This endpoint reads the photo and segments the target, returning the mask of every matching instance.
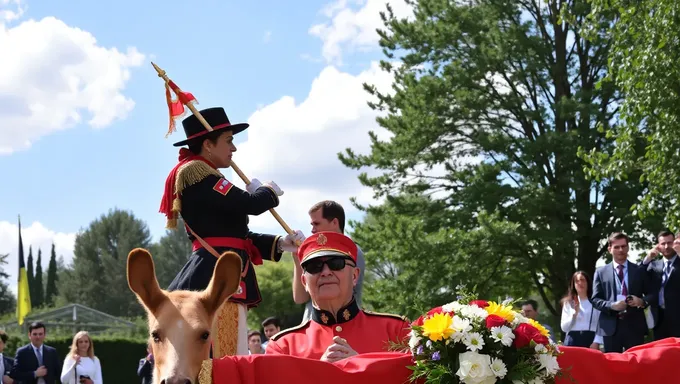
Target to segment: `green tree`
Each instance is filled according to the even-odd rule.
[[[268,317],[275,316],[281,320],[282,325],[282,329],[294,326],[300,324],[304,310],[304,305],[295,304],[292,297],[292,279],[294,266],[290,253],[284,253],[281,261],[277,263],[269,262],[265,262],[261,265],[256,267],[257,278],[262,298],[262,302],[255,308],[249,311],[248,316],[248,322],[250,329],[260,329],[262,321]]]
[[[57,282],[58,278],[57,273],[57,261],[56,257],[55,246],[53,242],[47,273],[47,279],[45,291],[45,303],[49,306],[53,306],[55,303],[55,298],[57,294]]]
[[[32,299],[32,306],[38,308],[44,305],[44,296],[43,275],[42,266],[41,251],[39,248],[38,252],[38,256],[36,260],[36,264],[34,280],[34,286],[35,284],[34,292],[35,296]]]
[[[5,272],[8,261],[9,254],[0,255],[0,315],[13,312],[16,306],[16,300],[13,293],[11,292],[8,284],[6,280],[9,278],[9,275]]]
[[[513,254],[512,272],[526,276],[546,303],[546,309],[556,317],[560,311],[558,300],[564,293],[575,267],[592,273],[597,260],[605,254],[604,240],[612,231],[624,231],[635,237],[660,224],[659,215],[650,215],[644,223],[628,211],[646,189],[646,183],[630,183],[607,178],[592,182],[584,172],[585,163],[578,155],[579,148],[589,149],[611,145],[611,139],[596,129],[597,125],[608,126],[616,119],[620,96],[614,86],[595,87],[606,70],[609,46],[606,37],[586,40],[579,31],[591,8],[587,0],[530,2],[510,0],[481,0],[470,2],[454,2],[443,0],[409,1],[415,13],[412,19],[396,19],[390,9],[382,14],[385,28],[379,31],[381,46],[388,59],[380,64],[395,77],[389,94],[370,85],[364,86],[377,100],[369,105],[381,114],[377,121],[390,135],[384,140],[371,131],[371,153],[359,155],[349,148],[339,159],[354,169],[368,168],[379,171],[378,176],[360,175],[363,184],[372,187],[377,196],[412,194],[431,196],[433,206],[419,209],[441,216],[432,228],[425,227],[419,236],[432,246],[412,249],[411,258],[426,260],[421,268],[442,269],[441,252],[429,253],[441,241],[449,254],[468,254],[468,244],[448,239],[440,228],[455,229],[454,239],[465,240],[464,232],[472,232],[470,241],[489,245],[479,249],[486,257],[470,258],[473,272],[495,262],[502,264]],[[449,288],[456,276],[428,282],[433,293]],[[396,213],[406,216],[422,203],[408,201]],[[386,238],[396,248],[400,239]],[[603,37],[607,22],[603,19],[600,33]],[[455,269],[471,267],[459,264]]]
[[[639,204],[634,204],[633,209],[644,216],[655,212],[661,204],[668,207],[666,221],[677,229],[680,224],[680,201],[676,198],[680,192],[680,170],[676,167],[679,161],[680,133],[680,52],[680,2],[673,0],[650,0],[639,2],[624,0],[592,0],[592,25],[586,25],[586,32],[596,35],[597,21],[605,16],[616,20],[607,31],[608,38],[612,41],[609,65],[609,76],[601,81],[601,87],[619,86],[626,96],[621,105],[621,117],[616,125],[601,127],[605,132],[616,139],[613,145],[600,148],[584,148],[585,157],[590,161],[590,172],[596,179],[612,177],[632,183],[645,182],[649,188],[643,196]]]
[[[34,273],[34,265],[32,253],[32,246],[29,246],[29,254],[26,263],[27,277],[29,288],[29,295],[31,298],[32,307],[36,296],[35,292]]]
[[[61,302],[73,302],[82,304],[115,316],[135,316],[142,315],[143,311],[130,289],[119,289],[127,286],[126,268],[127,256],[132,249],[139,247],[148,249],[151,243],[149,231],[145,223],[137,218],[130,212],[114,209],[91,223],[87,229],[77,235],[74,248],[74,259],[68,269],[64,271],[57,284]]]
[[[179,272],[187,261],[192,252],[192,244],[189,240],[182,220],[180,217],[176,229],[168,229],[165,234],[158,243],[152,246],[152,251],[156,272],[157,278],[161,287],[166,288]]]

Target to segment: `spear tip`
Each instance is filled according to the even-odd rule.
[[[158,72],[159,76],[160,76],[165,73],[164,72],[160,67],[153,62],[151,62],[152,65],[157,72]]]

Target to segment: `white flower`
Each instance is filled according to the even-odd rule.
[[[454,315],[452,319],[452,323],[449,328],[454,331],[450,337],[453,340],[457,342],[462,340],[468,332],[472,331],[472,327],[469,320],[463,319],[457,315]]]
[[[542,344],[537,344],[535,347],[535,351],[540,354],[543,353],[547,353],[547,348]]]
[[[491,331],[491,338],[495,341],[500,343],[505,346],[510,346],[514,340],[515,336],[511,329],[504,325],[500,327],[492,327],[490,331]]]
[[[459,368],[456,374],[464,384],[494,384],[496,381],[496,377],[490,366],[491,364],[489,355],[480,354],[475,352],[467,352],[459,354]]]
[[[459,302],[452,302],[442,306],[442,311],[447,313],[454,312],[460,304],[457,303]]]
[[[460,314],[464,317],[468,318],[472,320],[486,319],[488,313],[483,309],[476,306],[468,306],[461,307]]]
[[[513,327],[513,328],[518,326],[520,324],[524,323],[528,323],[528,322],[527,318],[522,315],[518,313],[516,313],[515,312],[513,322],[512,320],[511,324]]]
[[[556,357],[548,354],[541,354],[537,356],[537,358],[541,369],[545,369],[547,376],[553,376],[558,373],[560,368]]]
[[[415,349],[419,344],[419,339],[413,330],[411,330],[409,334],[410,337],[409,342],[409,346],[412,351],[416,350]]]
[[[529,383],[527,384],[544,384],[544,382],[538,377],[534,378],[533,380],[529,381]]]
[[[482,336],[476,332],[471,333],[467,333],[465,337],[463,342],[467,347],[469,351],[475,352],[481,350],[485,343]]]
[[[491,361],[490,367],[496,377],[500,378],[504,378],[508,371],[506,366],[504,362],[500,359],[496,358],[492,358]]]

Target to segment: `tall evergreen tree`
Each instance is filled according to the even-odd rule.
[[[16,302],[15,295],[9,288],[8,282],[6,280],[10,276],[5,272],[7,263],[8,265],[8,260],[9,254],[0,255],[0,315],[13,312],[15,310]]]
[[[360,175],[362,183],[390,201],[389,208],[412,224],[424,226],[414,241],[428,241],[421,247],[405,250],[396,238],[386,238],[380,227],[366,227],[361,235],[367,254],[375,249],[390,258],[385,267],[396,265],[398,271],[406,271],[415,260],[422,261],[428,273],[437,278],[408,292],[414,297],[446,292],[448,300],[455,298],[455,274],[437,274],[444,264],[480,271],[502,271],[512,262],[514,275],[533,284],[533,289],[544,299],[546,311],[558,317],[560,310],[559,298],[565,293],[570,278],[576,267],[592,274],[599,259],[607,256],[604,241],[612,231],[624,231],[637,240],[660,227],[661,203],[643,222],[629,208],[640,199],[649,184],[637,181],[640,172],[629,175],[633,183],[606,177],[596,181],[587,178],[579,151],[610,147],[614,140],[601,129],[617,124],[622,96],[614,84],[596,85],[606,75],[610,44],[606,29],[612,19],[600,15],[594,39],[588,40],[581,35],[584,21],[592,8],[588,0],[561,1],[477,0],[473,1],[409,0],[414,12],[411,18],[398,18],[389,10],[382,15],[385,28],[379,31],[380,43],[387,59],[380,64],[395,80],[388,90],[365,85],[376,101],[369,105],[382,115],[377,120],[387,134],[370,133],[371,153],[361,154],[348,150],[340,159],[349,167],[380,172]],[[400,294],[411,288],[399,273],[392,293]],[[391,201],[392,196],[426,196],[430,201],[413,198]],[[470,252],[466,239],[477,242],[479,252]]]
[[[38,308],[44,305],[44,297],[43,274],[41,252],[41,248],[38,251],[38,256],[36,262],[34,281],[35,286],[34,291],[35,296],[32,297],[32,305]]]
[[[57,296],[57,281],[58,277],[57,272],[57,261],[54,242],[52,245],[51,252],[47,273],[47,279],[45,293],[45,304],[49,306],[54,305],[56,294]]]
[[[32,246],[29,246],[29,255],[28,255],[26,268],[27,272],[27,277],[29,288],[29,293],[31,300],[32,305],[34,305],[35,295],[34,271],[34,265],[32,253]]]
[[[75,238],[74,257],[69,269],[63,272],[57,285],[60,299],[66,302],[73,302],[85,305],[115,316],[135,316],[143,314],[143,310],[130,290],[119,287],[127,287],[126,268],[127,254],[136,247],[148,248],[152,244],[149,231],[145,223],[137,218],[130,212],[114,209],[91,223],[88,228]]]

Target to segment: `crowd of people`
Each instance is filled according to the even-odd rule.
[[[69,351],[63,359],[59,356],[56,349],[46,344],[45,339],[47,332],[46,326],[40,322],[32,322],[28,328],[29,344],[18,348],[13,358],[3,355],[5,346],[8,340],[8,335],[0,329],[0,371],[2,375],[1,384],[55,384],[59,382],[63,384],[103,384],[101,364],[94,352],[94,343],[87,331],[80,331],[74,335]]]

